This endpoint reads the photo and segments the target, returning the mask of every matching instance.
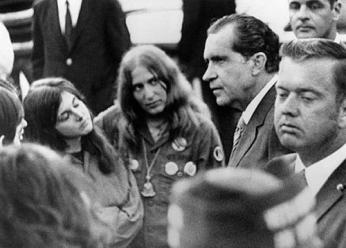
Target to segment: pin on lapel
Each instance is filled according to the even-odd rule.
[[[345,188],[344,184],[341,184],[341,183],[336,186],[337,191],[341,192],[342,194],[343,192],[345,189]]]

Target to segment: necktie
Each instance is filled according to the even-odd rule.
[[[305,169],[301,170],[300,172],[296,173],[296,177],[298,178],[300,182],[304,184],[305,186],[309,186],[308,185],[305,173]]]
[[[66,7],[65,24],[65,37],[67,45],[69,49],[71,48],[72,40],[72,28],[73,30],[71,15],[69,7],[69,3],[68,0],[66,0]]]
[[[234,152],[237,148],[242,135],[245,129],[246,125],[244,119],[241,117],[239,120],[234,134],[233,145],[231,156],[232,157],[234,153]]]

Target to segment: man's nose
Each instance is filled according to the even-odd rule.
[[[302,5],[299,9],[297,13],[298,18],[301,19],[308,19],[309,17],[309,9],[304,5]]]
[[[295,96],[293,95],[289,95],[282,104],[281,109],[283,114],[290,115],[290,116],[294,116],[298,115],[299,109],[299,104]]]
[[[213,65],[208,64],[207,68],[202,78],[204,82],[205,81],[208,82],[215,78],[216,76],[215,72],[212,66]]]

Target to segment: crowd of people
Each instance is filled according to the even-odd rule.
[[[0,171],[0,247],[55,248],[61,247],[100,248],[227,248],[342,248],[346,246],[346,199],[344,195],[346,184],[346,45],[336,29],[342,6],[338,0],[288,0],[290,23],[295,39],[282,43],[276,33],[265,23],[256,17],[242,13],[226,13],[215,20],[198,31],[199,35],[204,32],[203,49],[195,52],[196,58],[187,57],[188,50],[174,58],[155,45],[132,45],[120,4],[115,0],[41,0],[33,2],[32,26],[33,48],[32,53],[33,77],[28,94],[22,96],[11,74],[16,58],[6,26],[0,25]],[[214,108],[196,94],[189,80],[197,78],[214,97]],[[227,123],[237,123],[233,135],[219,128]],[[186,16],[183,31],[188,34],[190,20]],[[206,65],[193,65],[190,59],[204,60]],[[234,0],[230,8],[235,11]],[[231,147],[224,148],[231,141]]]

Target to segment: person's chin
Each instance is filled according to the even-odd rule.
[[[313,38],[317,38],[317,34],[315,32],[311,31],[307,32],[298,32],[296,33],[296,37],[299,39],[306,39]]]
[[[296,151],[298,149],[300,141],[299,143],[299,141],[295,136],[291,135],[284,134],[279,136],[280,143],[285,147],[293,151]]]
[[[217,105],[222,106],[228,105],[229,104],[227,100],[221,97],[217,97],[216,100]]]

